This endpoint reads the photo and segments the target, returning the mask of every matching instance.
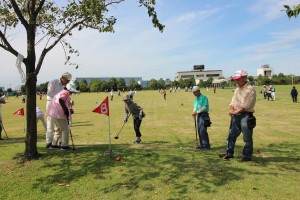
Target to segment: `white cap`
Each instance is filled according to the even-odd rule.
[[[74,82],[69,82],[66,86],[67,89],[72,92],[75,93],[79,92],[76,88],[76,84],[75,86]]]
[[[192,91],[193,92],[200,91],[200,87],[198,86],[193,86]]]
[[[72,75],[68,72],[66,72],[62,74],[62,77],[66,78],[68,81],[71,81],[72,77]]]

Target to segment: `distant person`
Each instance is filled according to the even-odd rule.
[[[238,86],[235,90],[230,104],[229,116],[231,117],[230,127],[227,140],[227,148],[225,154],[220,154],[219,157],[225,160],[229,160],[229,159],[234,157],[234,149],[237,137],[239,136],[242,131],[243,135],[243,139],[245,143],[243,151],[243,156],[241,161],[251,161],[253,152],[253,129],[256,123],[255,118],[253,115],[254,111],[254,107],[256,102],[256,94],[255,87],[249,84],[247,80],[247,76],[248,76],[247,72],[243,70],[238,70],[232,78]]]
[[[46,110],[48,110],[48,105],[55,95],[62,91],[65,87],[71,80],[72,76],[69,72],[65,72],[60,78],[61,79],[55,79],[51,81],[48,83],[47,92],[47,97]],[[57,135],[61,135],[61,132],[55,124],[47,116],[47,124],[46,141],[47,143],[46,148],[51,148],[52,143],[54,134]]]
[[[164,100],[166,100],[166,93],[167,93],[165,88],[162,88],[160,92],[162,95],[163,93]]]
[[[271,94],[272,100],[275,100],[276,99],[275,92],[275,87],[271,85],[270,84],[271,90]]]
[[[195,97],[196,97],[194,101],[193,107],[194,107],[192,115],[197,121],[197,127],[199,136],[200,144],[200,145],[196,147],[196,149],[203,150],[210,150],[210,144],[209,137],[207,131],[207,127],[211,126],[210,125],[209,108],[209,104],[208,99],[205,95],[200,92],[200,87],[195,85],[192,89],[192,91]]]
[[[216,85],[214,85],[213,88],[214,93],[216,93]]]
[[[264,97],[265,100],[267,96],[267,89],[265,85],[263,85],[263,89],[262,90]]]
[[[130,89],[129,94],[130,99],[133,100],[134,92],[133,93],[132,89]]]
[[[290,94],[292,98],[293,103],[297,103],[297,100],[298,92],[297,90],[294,85],[291,90]]]
[[[3,106],[1,105],[6,103],[5,99],[5,95],[1,95],[0,100],[0,140],[3,140],[1,136],[3,127],[2,120],[2,115],[1,111],[2,107]]]
[[[53,97],[48,106],[46,113],[47,117],[52,125],[51,127],[47,127],[47,131],[53,132],[54,130],[54,125],[60,129],[62,133],[60,138],[60,135],[55,135],[53,139],[53,141],[50,148],[58,148],[58,140],[60,139],[61,141],[61,150],[67,150],[71,149],[69,146],[69,121],[68,121],[70,117],[70,96],[72,93],[76,93],[78,92],[74,83],[70,82],[66,85],[65,89],[60,92]]]
[[[114,93],[113,88],[110,93],[111,99],[109,100],[113,101]]]
[[[24,94],[21,96],[22,102],[22,103],[26,103],[26,96]]]
[[[45,130],[46,133],[47,130],[47,125],[45,120],[44,115],[42,111],[39,107],[36,107],[36,122],[37,124],[40,120],[42,122],[44,130]]]
[[[131,114],[133,118],[133,123],[136,136],[136,140],[132,143],[136,144],[140,144],[141,142],[141,137],[142,135],[140,131],[140,126],[144,117],[145,117],[145,113],[144,113],[142,108],[132,101],[132,100],[129,95],[125,95],[127,96],[124,96],[123,100],[125,104],[125,114],[124,123],[127,123],[129,116],[129,114]]]

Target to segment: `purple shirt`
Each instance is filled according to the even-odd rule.
[[[60,98],[64,100],[66,107],[69,108],[70,102],[70,92],[67,90],[62,90],[62,91],[55,95],[51,101],[50,101],[48,106],[47,109],[46,114],[47,116],[59,119],[67,119],[67,118],[64,113],[64,111],[62,107],[59,102],[59,100]],[[69,115],[70,117],[70,112]]]

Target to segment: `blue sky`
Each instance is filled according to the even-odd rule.
[[[128,0],[113,7],[109,13],[118,19],[115,28],[115,33],[99,33],[94,30],[85,30],[75,33],[69,40],[74,48],[79,50],[81,56],[71,59],[79,64],[79,69],[64,65],[64,55],[62,49],[59,45],[47,55],[38,77],[38,83],[42,83],[59,77],[63,72],[68,71],[72,73],[74,77],[141,77],[145,80],[167,78],[173,80],[177,71],[187,71],[192,69],[193,65],[204,64],[206,70],[214,70],[221,69],[225,77],[231,76],[236,70],[241,69],[248,71],[250,75],[256,76],[256,71],[262,64],[269,64],[277,74],[279,73],[300,75],[300,17],[289,19],[283,11],[283,4],[294,5],[299,4],[300,0],[158,0],[156,7],[160,21],[166,26],[163,34],[153,27],[151,21],[144,8],[138,7],[137,0]],[[1,62],[0,86],[11,87],[13,88],[21,83],[19,75],[15,66],[16,58],[0,48]],[[13,30],[12,45],[21,53],[26,56],[26,40],[22,30]]]

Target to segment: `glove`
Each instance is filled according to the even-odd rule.
[[[127,119],[124,119],[124,123],[127,123]]]

